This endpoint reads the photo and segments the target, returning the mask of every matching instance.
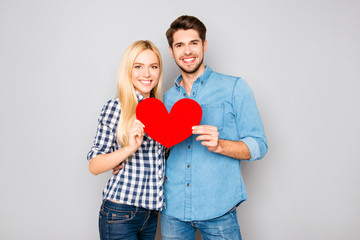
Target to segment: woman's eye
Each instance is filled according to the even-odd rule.
[[[139,65],[135,65],[134,68],[140,69],[142,67]]]
[[[152,69],[158,69],[158,66],[152,66]]]

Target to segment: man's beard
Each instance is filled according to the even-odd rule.
[[[184,72],[188,74],[190,74],[194,73],[199,69],[203,62],[203,58],[202,58],[198,65],[192,70],[190,71],[187,70],[182,67],[175,61],[179,68]]]

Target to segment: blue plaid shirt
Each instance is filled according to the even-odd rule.
[[[131,205],[148,209],[161,211],[164,207],[164,194],[163,189],[165,161],[165,147],[159,144],[145,133],[141,147],[131,156],[124,162],[124,167],[115,175],[109,179],[103,192],[103,199],[114,200],[121,203]],[[119,97],[108,101],[103,108],[98,121],[98,127],[93,146],[87,156],[88,161],[100,154],[107,154],[122,148],[117,142],[116,131],[121,111]],[[141,94],[137,93],[138,101],[145,99]]]

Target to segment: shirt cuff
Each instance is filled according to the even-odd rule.
[[[260,153],[260,149],[258,144],[256,140],[255,139],[250,137],[248,137],[241,139],[242,143],[243,141],[247,146],[250,152],[251,158],[247,161],[251,161],[259,159],[261,155]]]
[[[102,152],[92,149],[88,154],[87,156],[87,160],[90,161],[90,160],[98,155],[103,154]]]

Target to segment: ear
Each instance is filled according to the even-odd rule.
[[[172,57],[173,58],[174,58],[173,51],[171,47],[169,45],[169,50]]]
[[[204,48],[204,54],[207,50],[207,40],[204,40],[203,46]]]

